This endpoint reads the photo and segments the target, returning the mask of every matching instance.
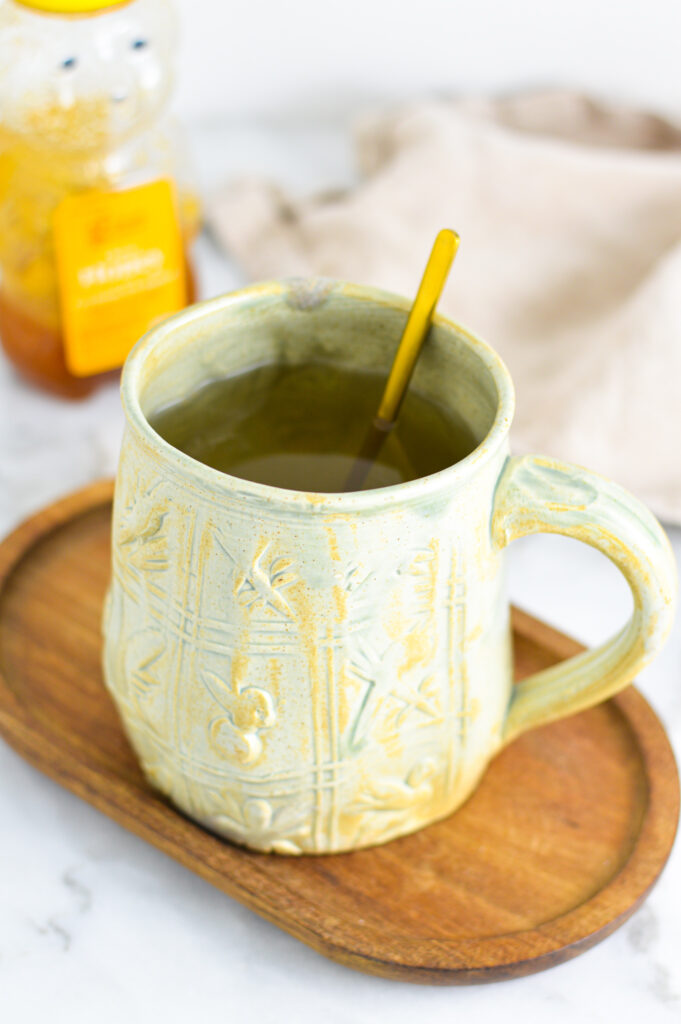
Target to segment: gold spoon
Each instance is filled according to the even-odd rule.
[[[395,356],[379,407],[366,435],[359,454],[345,483],[344,492],[360,489],[387,436],[395,424],[419,355],[428,332],[434,312],[459,245],[459,235],[452,230],[443,228],[437,235]]]

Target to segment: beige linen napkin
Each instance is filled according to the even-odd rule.
[[[357,149],[363,180],[347,194],[292,200],[271,184],[249,181],[231,185],[215,197],[208,219],[224,245],[254,279],[315,273],[380,286],[412,296],[436,232],[443,225],[457,229],[462,245],[440,308],[490,342],[506,360],[517,386],[517,412],[513,438],[515,452],[536,451],[588,465],[629,487],[666,519],[681,522],[681,128],[654,115],[597,104],[579,95],[551,93],[506,99],[429,102],[365,119],[357,131]]]

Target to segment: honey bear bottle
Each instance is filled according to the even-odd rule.
[[[175,31],[172,7],[164,0],[6,0],[0,6],[0,340],[9,359],[35,382],[55,392],[75,397],[88,393],[106,372],[120,366],[135,341],[154,323],[194,300],[188,248],[198,228],[198,201],[187,180],[183,154],[164,118],[171,89]]]

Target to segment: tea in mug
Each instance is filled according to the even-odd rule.
[[[227,378],[209,380],[184,399],[149,416],[150,424],[168,443],[202,463],[242,479],[288,489],[317,492],[343,492],[382,395],[386,377],[380,373],[316,363],[297,365],[264,365]],[[361,489],[379,488],[431,475],[467,457],[478,442],[463,418],[425,398],[412,386],[407,393],[396,426],[388,433],[377,458],[370,463]]]

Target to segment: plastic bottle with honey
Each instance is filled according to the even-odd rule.
[[[198,228],[197,196],[188,183],[182,150],[164,119],[171,86],[175,32],[172,7],[165,0],[6,0],[0,6],[0,340],[9,359],[35,382],[55,392],[75,397],[88,393],[106,372],[120,366],[131,346],[149,326],[193,300],[193,282],[187,250]]]

